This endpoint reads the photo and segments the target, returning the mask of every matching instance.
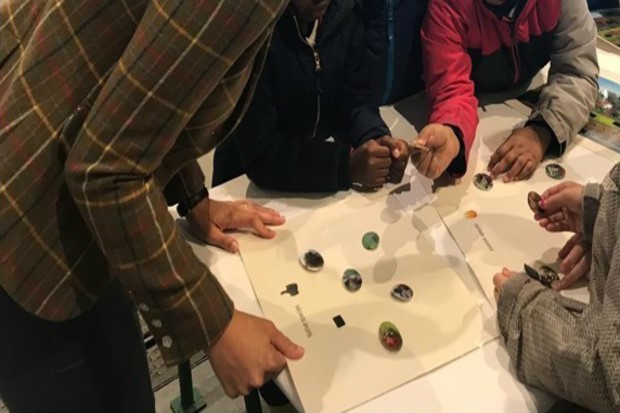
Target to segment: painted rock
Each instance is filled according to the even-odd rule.
[[[308,270],[315,272],[319,271],[323,268],[324,264],[324,260],[321,254],[317,251],[313,249],[310,249],[303,254],[300,258],[300,262],[303,267]]]
[[[379,329],[379,338],[383,346],[389,351],[395,352],[399,351],[402,347],[403,341],[402,337],[397,327],[393,323],[385,321],[381,323]]]
[[[362,242],[363,247],[368,250],[374,250],[378,248],[380,242],[380,238],[378,234],[374,232],[368,232],[363,235]]]
[[[482,191],[489,191],[492,189],[493,185],[493,180],[490,175],[483,173],[479,173],[474,176],[474,178],[473,182],[475,187]]]
[[[524,268],[527,275],[536,280],[547,287],[551,287],[551,284],[556,281],[559,281],[559,277],[556,271],[551,268],[547,266],[542,266],[539,271],[526,264],[524,264]]]
[[[356,270],[352,269],[347,269],[344,273],[342,279],[343,284],[348,291],[353,292],[357,291],[361,288],[363,281],[361,275]]]
[[[542,198],[539,194],[533,191],[532,191],[528,193],[528,204],[530,208],[534,213],[539,214],[544,212],[544,211],[540,206],[540,202]]]
[[[398,284],[392,289],[391,293],[392,297],[400,301],[406,302],[411,300],[413,296],[413,291],[408,285],[404,284]]]
[[[548,176],[553,179],[560,180],[564,179],[566,172],[564,168],[561,165],[554,163],[550,164],[548,164],[545,168],[545,170]]]
[[[545,285],[549,287],[550,287],[553,282],[558,281],[560,279],[556,271],[553,269],[547,266],[542,266],[539,270],[538,272],[540,276],[540,282]]]

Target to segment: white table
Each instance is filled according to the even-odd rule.
[[[497,339],[451,363],[352,410],[356,412],[375,412],[380,411],[409,412],[448,411],[471,412],[531,412],[544,411],[552,405],[553,399],[538,391],[527,388],[518,382],[510,370],[508,355]],[[208,246],[192,244],[198,256],[209,265],[235,302],[237,309],[262,316],[261,310],[240,257]],[[347,195],[343,192],[320,199],[282,198],[282,194],[261,192],[243,176],[212,190],[210,195],[215,199],[227,199],[251,198],[259,203],[275,207],[290,218],[318,203],[322,204]],[[448,255],[461,257],[461,263],[457,271],[469,288],[478,288],[455,244],[448,242],[444,239],[442,243]],[[277,382],[295,406],[301,410],[289,373],[285,371],[278,377]],[[480,299],[484,301],[483,294],[479,290]],[[444,236],[439,228],[437,236]],[[268,202],[277,197],[276,202]]]
[[[509,364],[509,358],[498,338],[430,373],[391,391],[352,410],[356,413],[385,411],[396,412],[449,412],[453,411],[478,413],[489,412],[546,412],[554,402],[554,398],[540,391],[525,386],[518,382]],[[261,316],[262,312],[240,257],[209,246],[193,244],[195,252],[214,272],[235,303],[237,309]],[[346,195],[342,193],[320,198],[313,196],[307,199],[261,191],[244,176],[213,189],[210,195],[216,199],[230,199],[251,198],[257,202],[275,208],[290,218],[301,212]],[[455,269],[469,288],[477,288],[482,301],[484,296],[453,240],[442,239],[437,245],[443,245],[445,254],[460,258],[460,262]],[[382,114],[395,136],[411,136],[411,125],[392,108],[383,108]],[[620,57],[600,50],[599,58],[603,76],[620,83]],[[297,409],[302,410],[288,371],[284,371],[276,381]],[[587,140],[578,140],[577,144],[595,151],[604,158],[614,161],[620,160],[619,155],[601,148]],[[445,238],[445,232],[439,227],[433,237]],[[411,114],[413,118],[424,118],[423,114]]]

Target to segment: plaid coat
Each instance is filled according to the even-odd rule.
[[[203,177],[194,159],[213,149],[234,127],[252,92],[273,25],[287,0],[4,0],[0,2],[0,285],[26,310],[43,319],[59,321],[74,317],[91,307],[112,276],[120,279],[133,297],[169,363],[175,363],[206,347],[222,332],[232,316],[233,304],[208,269],[197,259],[177,229],[166,207],[203,187]]]

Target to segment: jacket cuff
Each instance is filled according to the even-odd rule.
[[[546,121],[540,116],[534,117],[536,118],[531,118],[526,122],[525,127],[532,126],[536,126],[541,127],[545,129],[549,132],[551,136],[551,140],[545,154],[554,157],[559,157],[565,152],[566,148],[566,143],[561,143],[558,139],[556,134]]]
[[[547,154],[557,157],[563,155],[567,148],[569,141],[568,133],[556,118],[551,111],[544,109],[537,110],[532,113],[526,125],[533,123],[542,125],[550,130],[554,138],[547,149]]]
[[[205,186],[205,177],[197,161],[192,161],[186,165],[170,178],[170,179],[165,185],[163,192],[168,206],[172,206],[185,201],[202,190]],[[166,168],[163,164],[161,168]]]
[[[446,124],[446,126],[450,127],[454,132],[459,142],[459,151],[456,157],[452,160],[447,169],[449,175],[454,178],[459,178],[463,176],[466,172],[467,168],[467,160],[464,141],[463,134],[460,128],[454,125]]]
[[[533,280],[526,275],[527,274],[519,273],[508,279],[502,288],[497,305],[497,315],[500,332],[505,341],[508,339],[509,329],[510,322],[514,311],[518,296],[524,286]]]
[[[175,365],[187,360],[200,351],[207,351],[219,338],[228,326],[234,311],[234,305],[213,274],[207,269],[204,275],[193,288],[188,287],[186,291],[190,291],[191,298],[177,297],[176,300],[156,294],[131,291],[130,293],[158,346],[165,362],[169,366]],[[175,301],[183,303],[175,307]],[[170,294],[164,290],[161,294]]]
[[[347,190],[351,188],[350,162],[351,155],[352,151],[351,147],[347,145],[342,145],[342,148],[340,158],[338,165],[338,186],[340,190]]]
[[[600,199],[602,192],[602,188],[600,184],[590,183],[585,185],[584,189],[582,206],[583,226],[583,234],[584,240],[592,244],[595,223],[600,204]]]

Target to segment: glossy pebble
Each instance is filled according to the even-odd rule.
[[[361,288],[363,281],[361,275],[356,270],[352,269],[347,269],[344,273],[342,279],[343,284],[348,291],[353,292],[357,291]]]
[[[550,267],[546,266],[542,266],[539,270],[538,272],[540,276],[540,282],[544,285],[550,287],[553,282],[558,281],[560,279],[556,271]]]
[[[553,179],[560,180],[564,179],[566,172],[564,168],[561,165],[554,163],[550,164],[548,164],[545,168],[545,170],[548,176]]]
[[[379,338],[381,343],[388,351],[395,352],[399,351],[402,347],[403,341],[402,337],[397,327],[393,323],[385,321],[380,324],[379,331]]]
[[[392,290],[391,292],[391,296],[400,301],[406,302],[411,300],[413,296],[413,291],[408,285],[404,284],[397,284]]]
[[[493,180],[490,175],[482,173],[479,173],[474,176],[474,186],[480,190],[483,191],[489,191],[492,189],[493,185]]]
[[[315,272],[319,271],[323,268],[324,264],[324,260],[321,254],[317,251],[313,249],[310,249],[303,254],[300,258],[300,262],[303,267],[308,270]]]
[[[539,194],[533,191],[532,191],[528,193],[527,201],[528,199],[528,204],[530,208],[534,213],[538,214],[544,212],[542,208],[540,206],[540,202],[542,198]]]
[[[368,250],[374,250],[378,248],[380,242],[380,238],[378,234],[374,232],[368,232],[363,235],[362,242],[363,247]]]

